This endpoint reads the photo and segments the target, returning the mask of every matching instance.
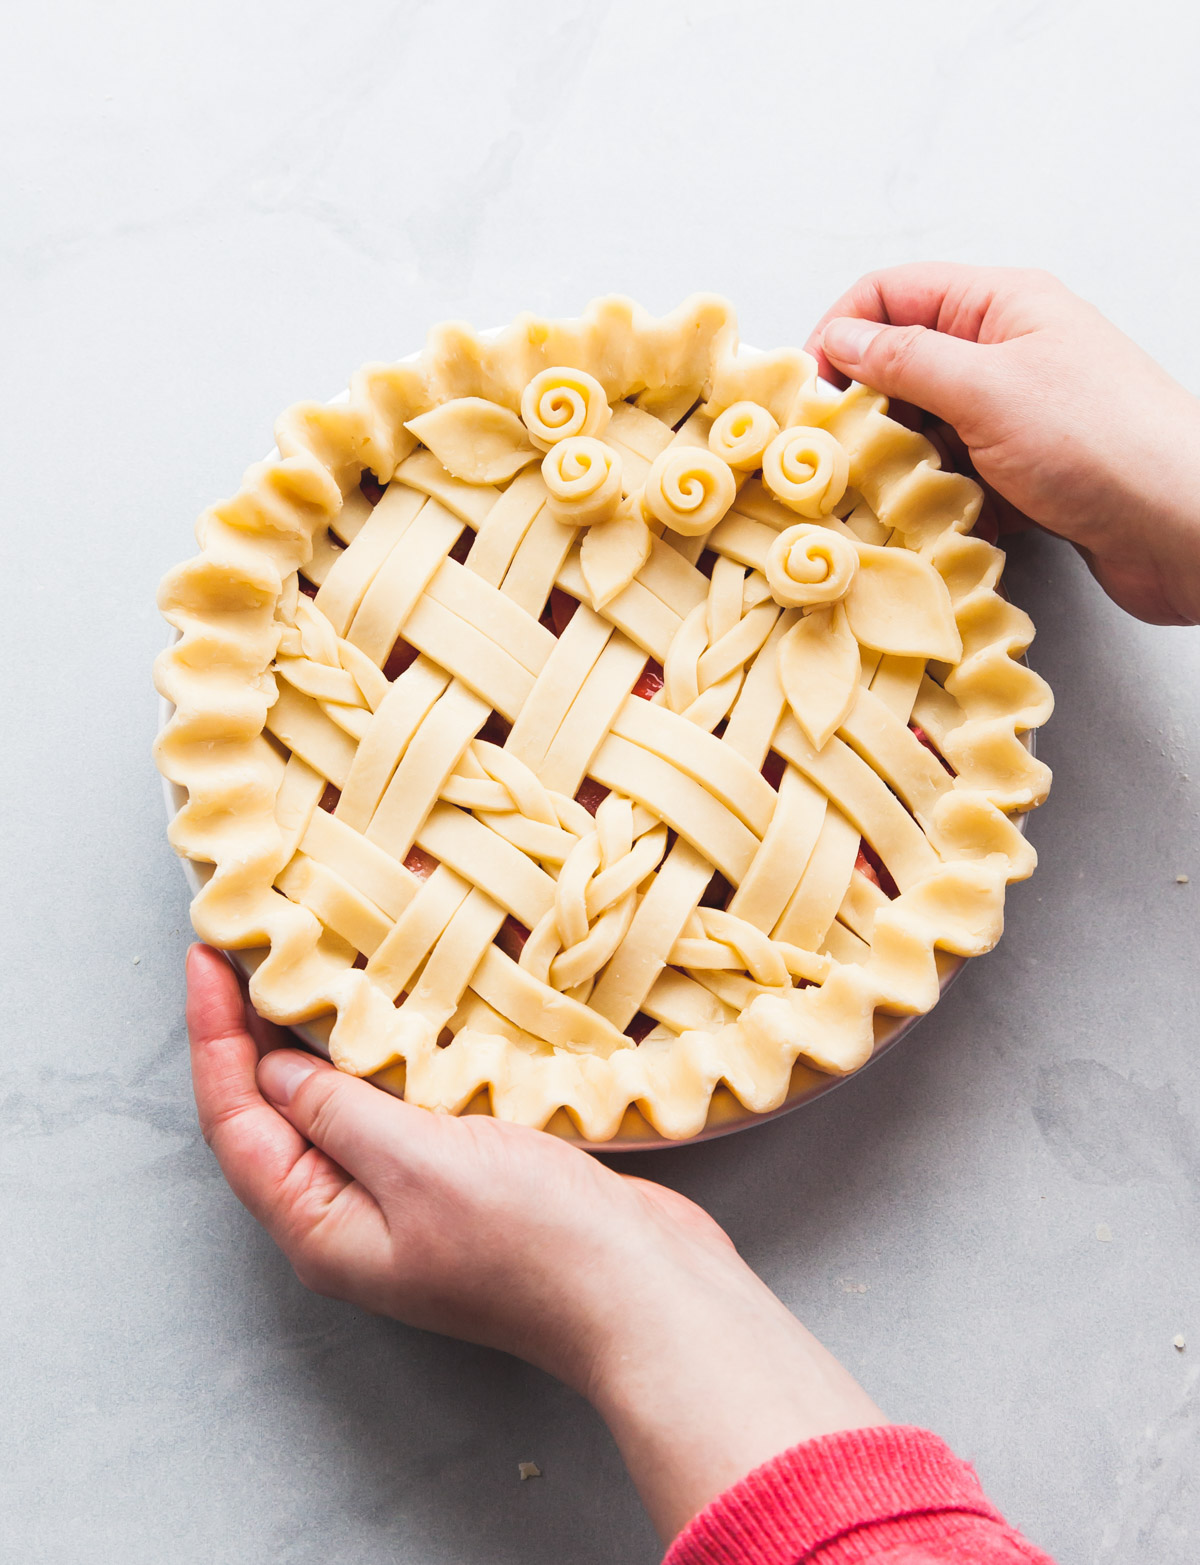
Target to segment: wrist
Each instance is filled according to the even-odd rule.
[[[888,1420],[854,1380],[729,1247],[689,1246],[674,1236],[632,1277],[628,1271],[610,1297],[622,1301],[600,1326],[585,1391],[609,1427],[663,1539],[671,1538],[707,1503],[754,1468],[797,1443],[840,1430],[884,1424]]]
[[[1145,410],[1142,423],[1126,434],[1124,445],[1115,435],[1107,452],[1106,480],[1097,486],[1080,485],[1076,497],[1077,516],[1067,535],[1080,544],[1101,584],[1127,611],[1154,624],[1194,624],[1200,617],[1200,403],[1179,388],[1170,406],[1157,402]]]
[[[1169,623],[1200,624],[1200,410],[1190,424],[1191,442],[1177,452],[1177,466],[1159,501],[1148,535],[1148,546],[1163,585],[1163,598],[1170,617],[1163,616]]]

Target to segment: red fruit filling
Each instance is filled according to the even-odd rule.
[[[383,667],[383,673],[388,680],[395,680],[414,662],[419,654],[417,650],[402,638],[398,638],[393,647]]]
[[[622,1031],[636,1044],[640,1043],[656,1025],[655,1020],[639,1011]]]
[[[599,806],[610,790],[592,779],[585,777],[574,798],[594,817]]]
[[[715,872],[700,899],[700,906],[718,909],[725,909],[732,895],[732,886],[719,872]]]
[[[646,664],[642,673],[633,687],[632,694],[647,700],[651,699],[663,688],[664,678],[662,666],[651,658]]]
[[[530,933],[527,928],[510,915],[507,915],[495,938],[495,944],[514,961],[518,961]]]
[[[879,856],[864,839],[860,839],[855,867],[883,892],[889,899],[893,899],[899,895],[898,888]]]
[[[715,551],[706,549],[701,554],[696,563],[696,569],[706,578],[711,579],[717,558]]]
[[[511,732],[511,724],[500,714],[493,710],[479,732],[478,738],[502,748]]]
[[[569,594],[556,587],[551,590],[548,607],[552,630],[556,636],[560,636],[578,608],[579,602]]]
[[[910,723],[908,726],[920,744],[928,750],[952,776],[957,775],[949,763],[937,748],[924,730],[917,723]]]
[[[761,774],[774,790],[779,790],[786,763],[783,758],[775,752],[769,751],[761,769]]]
[[[342,793],[333,783],[327,783],[326,787],[319,802],[319,808],[331,813],[336,807]]]
[[[374,506],[382,496],[387,486],[382,484],[370,470],[364,470],[361,477],[359,487],[365,498]]]
[[[863,844],[861,840],[856,859],[855,868],[877,887],[880,885],[879,878],[874,866],[867,858],[863,850]]]
[[[419,847],[413,845],[403,862],[405,867],[419,879],[423,881],[428,879],[439,865],[439,861]]]
[[[450,551],[448,557],[460,564],[464,563],[467,556],[475,540],[475,533],[468,527],[464,527],[463,531]]]

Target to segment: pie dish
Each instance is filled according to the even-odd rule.
[[[333,1062],[434,1110],[478,1109],[537,1127],[565,1112],[586,1141],[605,1142],[636,1112],[669,1141],[701,1134],[719,1086],[754,1115],[781,1107],[798,1064],[836,1079],[864,1065],[895,1019],[929,1011],[948,959],[987,952],[1000,936],[1006,883],[1030,875],[1036,857],[1013,819],[1045,798],[1050,775],[1021,739],[1051,713],[1050,690],[1022,661],[1033,624],[997,591],[1003,554],[972,531],[981,507],[978,485],[942,467],[930,442],[886,417],[886,399],[862,386],[826,395],[807,354],[739,350],[733,313],[724,300],[698,295],[661,320],[618,298],[599,300],[574,322],[521,318],[496,335],[442,325],[414,360],[364,367],[343,404],[300,404],[279,419],[276,454],[198,521],[199,554],[164,579],[159,606],[179,637],[156,662],[156,685],[175,710],[155,746],[159,769],[188,796],[169,828],[177,852],[213,869],[192,903],[197,934],[219,948],[259,952],[250,994],[260,1013],[285,1025],[326,1018]]]

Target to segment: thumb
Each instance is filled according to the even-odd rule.
[[[987,403],[991,365],[987,347],[917,325],[893,326],[853,317],[836,317],[825,326],[821,346],[828,360],[849,377],[888,396],[916,405],[960,430],[976,419]]]
[[[265,1055],[258,1064],[257,1079],[262,1095],[311,1143],[319,1148],[368,1189],[375,1189],[383,1179],[394,1178],[399,1165],[410,1160],[414,1152],[425,1147],[430,1117],[425,1110],[406,1103],[366,1081],[343,1073],[324,1061],[299,1050],[279,1049]]]

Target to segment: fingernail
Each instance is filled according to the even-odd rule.
[[[289,1105],[302,1084],[317,1068],[315,1063],[301,1054],[290,1051],[276,1050],[264,1056],[258,1067],[258,1079],[261,1091],[273,1103],[281,1107]]]
[[[821,345],[828,358],[843,366],[851,366],[860,363],[865,356],[871,342],[884,328],[881,323],[846,317],[834,319],[825,327]]]

